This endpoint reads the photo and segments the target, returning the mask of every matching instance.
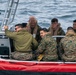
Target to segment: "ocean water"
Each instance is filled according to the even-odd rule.
[[[61,23],[61,27],[65,30],[66,30],[68,26],[72,26],[73,20],[76,19],[76,0],[26,0],[28,1],[24,0],[20,0],[19,3],[15,17],[15,18],[12,24],[14,25],[18,23],[28,22],[30,16],[35,16],[38,22],[38,24],[42,27],[46,27],[47,29],[50,25],[51,21],[51,19],[55,17],[58,18],[59,22]],[[0,0],[0,24],[1,24],[3,19],[5,10],[7,7],[6,8],[7,4],[7,1],[9,0]]]

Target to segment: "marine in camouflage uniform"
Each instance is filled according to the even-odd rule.
[[[39,31],[40,33],[41,28],[38,24],[36,18],[34,16],[30,16],[29,20],[27,24],[28,26],[28,30],[34,37],[37,41],[39,44],[41,40],[40,34]]]
[[[68,62],[72,61],[76,61],[76,36],[75,32],[70,30],[70,31],[67,32],[65,37],[61,40],[60,44],[61,56],[62,60],[66,61],[70,61]]]
[[[58,28],[54,31],[52,27],[49,28],[49,32],[50,31],[52,36],[58,36],[56,35],[62,36],[60,35],[65,35],[65,33],[61,27],[59,26],[60,27],[56,27]],[[59,43],[62,38],[60,37],[58,38],[56,38],[56,41],[58,45]]]
[[[51,32],[51,35],[54,36],[60,36],[63,35],[61,36],[65,35],[65,33],[63,29],[62,28],[60,23],[58,23],[58,19],[57,18],[53,18],[51,21],[51,24],[49,28],[49,32]],[[63,38],[61,37],[57,37],[56,39],[55,37],[57,44],[57,48],[58,50],[57,51],[59,60],[61,60],[59,55],[60,53],[59,46],[60,40]]]
[[[41,53],[43,56],[41,60],[44,61],[54,61],[58,59],[57,52],[57,44],[53,37],[52,38],[50,34],[47,34],[41,41],[41,43],[39,45],[37,50],[36,51],[37,56],[39,56]]]
[[[31,34],[24,29],[21,30],[17,32],[16,31],[14,32],[10,32],[12,31],[8,30],[8,27],[5,27],[5,32],[6,36],[7,36],[12,39],[13,39],[15,50],[15,52],[11,53],[11,58],[18,60],[32,60],[34,56],[33,55],[31,47],[32,49],[32,45],[35,47],[33,48],[37,48],[38,44],[36,40],[35,40]]]
[[[61,27],[60,28],[61,24],[57,21],[59,20],[57,18],[53,18],[51,21],[51,24],[48,30],[51,32],[52,36],[63,35],[65,35],[65,33]],[[58,38],[56,38],[57,43],[58,45],[61,39],[60,37]]]

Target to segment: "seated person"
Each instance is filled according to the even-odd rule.
[[[37,41],[33,38],[33,37],[27,30],[27,22],[25,25],[21,24],[17,24],[15,27],[15,31],[11,32],[13,31],[8,30],[8,26],[4,26],[5,31],[5,35],[12,39],[13,39],[15,50],[15,51],[11,53],[11,58],[18,60],[33,60],[34,55],[32,53],[32,48],[31,50],[32,43],[36,49],[38,45]]]
[[[13,39],[10,38],[10,42],[11,48],[11,52],[14,52],[15,48],[14,49]],[[12,30],[15,31],[17,31],[17,28],[20,24],[16,24],[14,29],[14,25],[13,28]],[[22,24],[26,24],[27,23],[22,23]],[[26,25],[24,25],[24,26],[25,26]],[[12,28],[12,27],[11,26],[11,28]]]
[[[28,30],[33,36],[37,41],[39,44],[41,40],[40,33],[39,33],[41,28],[38,24],[36,18],[34,16],[30,16],[29,20],[27,26],[28,24]]]
[[[42,60],[43,61],[54,61],[58,60],[57,51],[57,44],[53,37],[52,38],[51,33],[47,32],[47,29],[43,28],[40,30],[40,35],[42,38],[42,39],[39,45],[37,51],[36,49],[36,54],[39,62],[40,61]]]
[[[51,32],[51,35],[54,36],[58,36],[65,35],[65,33],[62,28],[60,24],[61,23],[59,23],[57,18],[53,18],[51,21],[51,24],[49,28],[49,32]],[[61,60],[60,55],[60,51],[59,46],[60,40],[64,37],[57,37],[56,39],[57,45],[57,49],[58,59]]]
[[[72,27],[68,27],[67,30],[65,37],[61,39],[60,45],[61,55],[62,60],[65,61],[71,62],[72,60],[72,62],[76,61],[76,35]]]
[[[57,18],[53,18],[51,21],[51,24],[49,28],[49,32],[51,32],[52,36],[63,35],[65,35],[65,33],[61,27],[60,28],[60,23],[58,23],[58,19]],[[59,43],[61,39],[62,38],[56,38],[57,44],[59,44]]]
[[[10,38],[11,52],[14,52],[15,48],[14,48],[13,39]],[[14,30],[13,31],[16,31],[17,32],[17,28],[20,24],[16,24],[15,27],[13,27]],[[25,26],[26,25],[26,23],[22,23],[23,26]],[[12,28],[12,27],[11,27]]]

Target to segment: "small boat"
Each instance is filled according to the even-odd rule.
[[[6,37],[4,32],[1,32],[0,35],[0,75],[5,75],[3,74],[12,75],[17,75],[15,74],[22,75],[26,75],[24,74],[28,75],[32,75],[30,74],[35,75],[35,74],[40,75],[49,75],[47,74],[51,75],[49,74],[53,75],[51,74],[58,75],[56,74],[60,75],[64,74],[67,75],[76,74],[76,62],[69,62],[57,61],[53,62],[51,61],[47,62],[43,61],[22,61],[9,59],[10,57],[11,50],[11,46],[9,38],[7,36]],[[54,36],[53,36],[54,38],[56,37]],[[61,37],[60,35],[59,37]]]
[[[68,75],[76,75],[76,62],[68,62],[58,61],[54,62],[50,61],[49,62],[41,61],[23,61],[8,59],[9,57],[10,59],[11,48],[10,41],[8,37],[4,35],[6,34],[2,31],[0,31],[0,75],[18,75],[16,74],[21,75],[65,75],[63,74]],[[10,24],[13,20],[15,15],[15,11],[16,12],[19,0],[7,0],[9,1],[8,4],[8,8],[5,12],[4,21],[3,19],[2,27],[3,25],[7,25]],[[12,8],[12,7],[14,8],[15,7],[14,11]],[[11,13],[12,10],[14,13]],[[12,19],[9,18],[13,17],[12,18]],[[57,36],[60,37],[62,36]],[[14,5],[14,7],[12,6]]]

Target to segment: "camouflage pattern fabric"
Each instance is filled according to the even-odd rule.
[[[40,34],[41,27],[37,24],[35,28],[34,29],[29,27],[31,25],[28,23],[29,30],[28,30],[32,35],[35,34],[35,38],[38,43],[40,43],[41,39]]]
[[[60,28],[54,31],[53,30],[53,29],[51,28],[47,29],[51,32],[52,36],[59,35],[65,35],[65,33],[61,27],[58,27]],[[58,38],[56,38],[56,41],[58,45],[59,43],[62,38],[60,37]]]
[[[65,35],[65,33],[61,27],[60,27],[57,33],[57,35]],[[63,38],[60,37],[58,38],[56,38],[57,45],[58,44],[59,44],[61,39]]]
[[[61,56],[64,61],[76,61],[76,36],[67,36],[63,38],[60,43]]]
[[[24,61],[31,60],[33,59],[33,55],[32,52],[28,53],[30,52],[26,53],[25,53],[14,51],[16,52],[12,52],[11,55],[12,60],[13,59],[20,60],[24,60],[22,61],[26,60]]]
[[[38,57],[40,54],[43,54],[43,56],[42,60],[45,61],[53,61],[58,59],[57,52],[57,44],[55,40],[54,41],[54,37],[53,39],[50,35],[46,35],[41,41],[40,45],[39,45],[37,50],[36,51]]]

